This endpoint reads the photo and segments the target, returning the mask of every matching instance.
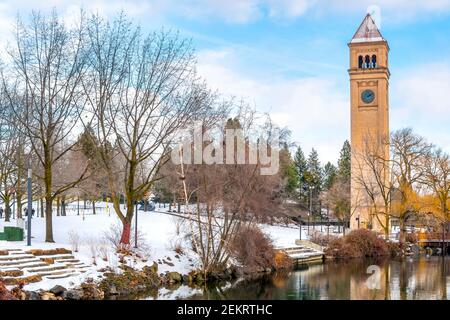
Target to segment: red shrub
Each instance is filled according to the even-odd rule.
[[[262,271],[268,268],[273,268],[275,263],[275,256],[276,256],[274,247],[270,238],[257,227],[243,227],[238,233],[231,244],[229,248],[233,257],[240,263],[246,272]]]
[[[352,231],[344,237],[331,241],[328,247],[325,251],[326,255],[335,258],[347,258],[370,257],[376,257],[387,256],[391,253],[387,243],[374,232],[366,229],[360,229]]]
[[[324,247],[328,246],[332,241],[337,239],[339,237],[332,235],[328,236],[328,235],[323,233],[319,231],[313,231],[310,236],[309,240],[312,242]]]
[[[3,283],[0,280],[0,300],[16,300],[18,299],[14,297],[9,290],[7,290]]]
[[[418,237],[416,233],[407,233],[406,236],[406,242],[409,242],[414,244],[417,243],[418,239]]]

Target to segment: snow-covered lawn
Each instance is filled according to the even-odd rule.
[[[80,245],[79,252],[74,252],[75,257],[86,264],[93,265],[92,250],[92,242],[99,246],[105,244],[105,233],[111,230],[111,226],[120,225],[119,221],[112,209],[110,211],[103,209],[98,210],[96,215],[92,215],[92,209],[81,210],[81,215],[77,215],[76,207],[72,204],[67,212],[67,216],[53,216],[53,228],[55,244],[45,243],[45,218],[36,217],[32,218],[32,248],[38,248],[42,249],[63,247],[68,249],[72,249],[70,238],[70,233],[76,233],[80,238]],[[163,273],[167,271],[176,271],[182,274],[187,274],[190,270],[198,268],[196,255],[189,248],[188,239],[182,239],[182,235],[177,235],[177,224],[185,219],[159,212],[148,212],[138,211],[138,231],[144,235],[148,258],[146,263],[138,262],[134,265],[130,260],[132,266],[140,268],[145,264],[151,265],[154,261],[158,262],[158,272]],[[82,275],[65,279],[47,280],[25,286],[25,290],[48,289],[57,284],[69,287],[76,286],[89,277],[96,279],[102,274],[98,271],[107,266],[117,268],[118,264],[117,257],[113,252],[111,244],[107,244],[111,251],[108,255],[108,261],[104,261],[98,256],[95,265]],[[261,225],[262,230],[270,235],[277,247],[293,246],[300,235],[298,228],[293,227]],[[26,241],[18,242],[0,241],[0,249],[20,249],[27,250]],[[0,220],[0,232],[5,225],[15,226],[15,220],[5,224],[4,220]],[[175,245],[180,243],[183,248],[183,254],[177,254],[174,249]],[[303,228],[302,238],[307,239],[306,228]],[[100,203],[96,205],[104,208],[106,203]],[[156,210],[168,210],[161,208],[156,208]]]

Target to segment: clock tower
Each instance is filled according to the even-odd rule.
[[[351,168],[351,210],[350,229],[367,228],[382,232],[382,226],[386,224],[385,215],[380,215],[377,203],[382,200],[370,198],[371,196],[379,199],[379,195],[367,195],[367,185],[363,186],[362,182],[375,186],[379,178],[367,161],[366,156],[369,152],[378,156],[383,159],[389,159],[389,148],[387,142],[389,138],[389,80],[390,74],[388,66],[388,59],[389,47],[387,42],[382,36],[371,15],[367,14],[349,44],[350,56],[350,67],[348,71],[350,76],[351,128],[351,147],[352,151]],[[389,170],[382,169],[386,171],[380,174],[383,179],[389,179]]]

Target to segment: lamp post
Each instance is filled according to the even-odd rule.
[[[302,229],[301,216],[299,216],[299,240],[302,240]]]
[[[138,248],[138,204],[136,200],[135,205],[135,248]]]
[[[32,209],[32,173],[31,164],[29,164],[28,172],[27,185],[28,200],[27,209],[27,246],[31,246],[31,229]]]

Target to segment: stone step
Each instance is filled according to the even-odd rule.
[[[45,271],[33,273],[35,274],[43,277],[46,276],[63,275],[69,273],[71,273],[78,272],[79,270],[73,269],[63,269],[63,270]],[[80,270],[81,271],[79,272],[84,272],[82,271]]]
[[[37,262],[42,263],[42,261],[36,258],[30,258],[26,259],[16,260],[11,260],[1,261],[0,264],[0,269],[3,265],[4,266],[20,265],[33,262]]]
[[[55,261],[54,259],[55,263],[73,263],[80,262],[80,260],[76,259],[55,259]]]
[[[41,267],[48,266],[48,264],[43,262],[39,262],[32,262],[24,264],[15,264],[4,268],[0,267],[0,270],[8,270],[14,268],[21,269],[35,267]]]
[[[86,266],[84,263],[80,262],[76,263],[69,263],[65,264],[66,266],[75,267],[81,267]]]
[[[74,272],[72,273],[70,273],[59,275],[45,276],[42,278],[47,279],[51,279],[49,280],[56,279],[68,278],[69,277],[76,276],[80,275],[80,273]]]
[[[66,265],[49,265],[46,267],[45,267],[26,268],[22,270],[32,273],[49,271],[60,270],[64,269],[68,269],[68,266]]]
[[[324,255],[321,253],[313,253],[311,254],[299,254],[289,255],[289,257],[295,259],[302,258],[317,257],[315,256],[319,257]]]
[[[32,258],[35,258],[35,256],[30,254],[20,254],[15,255],[12,255],[0,256],[0,262],[12,260],[20,260]]]
[[[58,254],[54,255],[44,255],[36,256],[40,259],[49,259],[60,260],[75,259],[75,257],[73,255],[69,254]]]
[[[35,275],[24,275],[26,276],[14,277],[3,277],[2,280],[3,281],[5,285],[17,285],[22,282],[28,283],[32,283],[39,282],[42,280],[42,277]]]
[[[26,254],[24,251],[20,250],[9,250],[9,254],[11,255],[15,255]]]

